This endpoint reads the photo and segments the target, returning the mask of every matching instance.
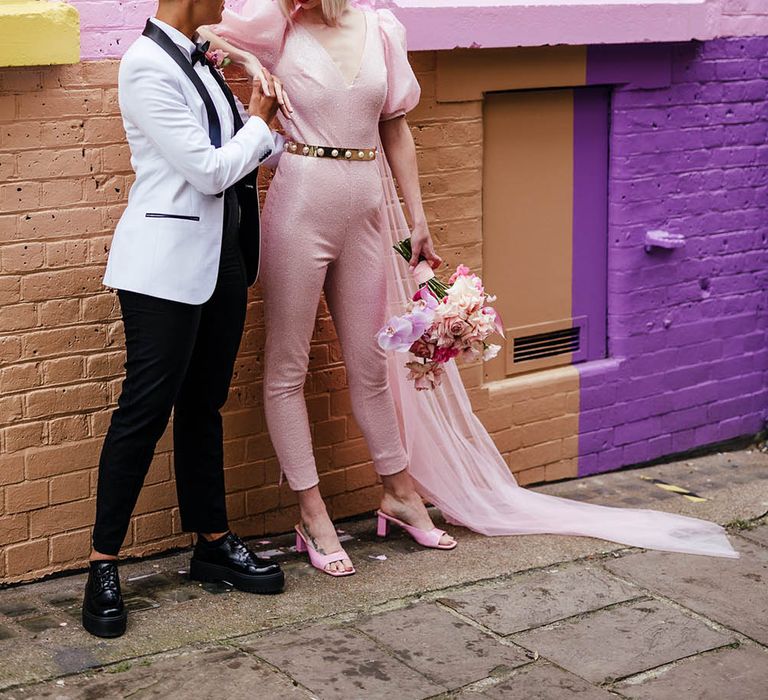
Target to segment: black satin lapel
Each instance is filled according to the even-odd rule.
[[[219,85],[232,110],[234,121],[234,130],[236,134],[243,126],[242,118],[239,113],[233,93],[222,76],[217,69],[209,66],[209,70]]]
[[[177,63],[191,81],[202,98],[207,113],[209,126],[209,136],[214,147],[220,148],[222,144],[221,126],[220,119],[210,95],[187,57],[171,39],[156,25],[148,20],[142,35],[155,42]]]

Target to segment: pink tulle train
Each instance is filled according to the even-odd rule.
[[[401,435],[409,458],[410,470],[422,495],[440,509],[447,521],[487,535],[553,534],[587,536],[643,548],[733,558],[738,557],[721,526],[704,520],[650,510],[609,507],[564,499],[531,491],[518,485],[490,436],[474,414],[455,363],[448,363],[441,387],[433,392],[416,392],[406,379],[405,354],[391,354],[389,358],[390,382],[399,414]],[[415,286],[402,260],[389,246],[410,234],[386,159],[378,161],[385,193],[385,225],[382,237],[383,254],[388,262],[388,297],[390,315],[401,313]]]

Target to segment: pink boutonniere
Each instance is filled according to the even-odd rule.
[[[219,49],[206,52],[205,56],[209,63],[215,68],[220,71],[224,68],[231,64],[231,60],[228,55],[229,54]]]

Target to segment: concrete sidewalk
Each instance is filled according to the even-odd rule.
[[[731,525],[732,541],[743,557],[731,560],[643,551],[588,539],[545,536],[487,538],[453,527],[461,546],[453,552],[423,550],[399,534],[383,543],[376,538],[372,519],[342,524],[346,547],[359,570],[355,577],[334,580],[313,570],[284,537],[251,542],[283,563],[289,580],[285,594],[261,598],[216,586],[195,584],[186,578],[188,553],[123,565],[123,589],[132,612],[126,636],[109,641],[91,637],[78,626],[84,574],[73,575],[0,591],[0,696],[4,698],[257,698],[291,700],[462,698],[466,700],[545,700],[610,698],[708,700],[763,700],[768,694],[768,456],[755,448],[542,487],[541,491],[609,505],[642,506],[703,517]],[[695,504],[642,478],[651,477],[685,487],[709,500]]]

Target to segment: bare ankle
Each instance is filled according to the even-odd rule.
[[[416,495],[415,486],[407,470],[402,471],[392,475],[386,476],[382,476],[382,480],[385,496],[389,496],[401,501],[404,501]]]
[[[327,519],[328,515],[326,507],[318,487],[314,487],[305,491],[301,491],[297,493],[302,521],[315,521],[319,519]]]
[[[99,552],[95,550],[92,550],[88,560],[92,562],[97,561],[115,561],[119,558],[117,555],[113,555],[105,554]]]

